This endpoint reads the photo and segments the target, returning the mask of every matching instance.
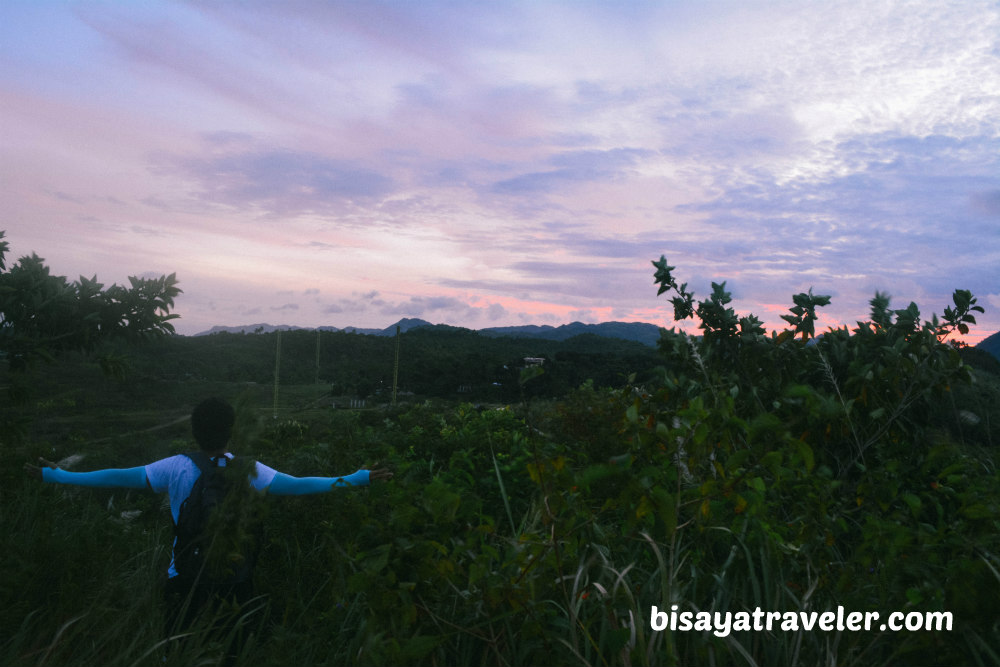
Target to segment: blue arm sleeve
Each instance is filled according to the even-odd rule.
[[[298,478],[278,472],[268,488],[268,493],[276,495],[304,495],[328,492],[335,487],[348,486],[365,486],[369,484],[369,470],[359,470],[351,475],[340,477],[308,477]]]
[[[147,487],[145,467],[141,466],[127,469],[107,469],[90,472],[71,472],[56,468],[42,467],[43,482],[102,488],[131,488],[138,489]]]

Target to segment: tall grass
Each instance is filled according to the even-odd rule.
[[[0,531],[13,538],[8,573],[21,575],[15,581],[5,577],[4,627],[18,627],[0,646],[0,663],[15,665],[129,664],[148,651],[162,636],[162,619],[157,597],[159,586],[157,575],[163,563],[165,537],[160,530],[127,525],[117,512],[108,511],[90,500],[68,493],[58,505],[46,502],[55,490],[27,484],[19,492],[20,503],[10,505],[0,521]],[[18,625],[13,620],[18,614],[22,620]]]
[[[235,664],[370,665],[388,664],[761,665],[803,664],[870,665],[936,661],[918,650],[937,641],[973,664],[1000,664],[991,625],[943,637],[807,631],[735,632],[724,638],[706,632],[652,631],[650,609],[721,612],[747,611],[820,612],[836,609],[839,595],[867,601],[874,580],[857,579],[852,597],[834,584],[849,560],[834,547],[814,552],[764,537],[764,527],[747,516],[723,526],[679,520],[672,532],[662,523],[625,525],[637,514],[635,505],[615,506],[616,494],[595,492],[624,484],[622,476],[600,478],[589,496],[578,490],[572,467],[590,465],[605,443],[591,441],[585,458],[575,441],[549,442],[513,415],[462,409],[456,412],[413,409],[412,414],[338,413],[309,421],[268,423],[256,431],[248,421],[242,440],[292,474],[338,474],[359,463],[382,460],[398,471],[392,484],[313,498],[269,499],[268,535],[257,574],[258,600],[239,611],[233,631],[213,632],[221,617],[203,618],[187,632],[168,634],[163,627],[162,578],[169,558],[170,520],[159,499],[148,494],[43,486],[23,479],[6,487],[0,529],[11,540],[0,566],[0,665],[191,665],[219,663],[237,633],[244,633]],[[1000,560],[988,549],[974,557],[1000,591]],[[525,471],[529,463],[539,470],[560,457],[570,461],[536,485]],[[680,486],[696,483],[678,474],[669,482],[680,510]],[[983,474],[995,480],[997,470],[986,456]],[[126,511],[143,513],[129,522],[121,514]]]

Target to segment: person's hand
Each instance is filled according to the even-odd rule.
[[[26,462],[23,467],[26,473],[39,481],[43,481],[42,467],[36,466]],[[55,469],[59,468],[56,464],[41,457],[39,457],[38,461],[41,466]]]
[[[393,472],[387,468],[381,468],[377,469],[369,469],[369,483],[377,481],[387,481],[393,477]]]

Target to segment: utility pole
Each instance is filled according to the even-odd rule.
[[[398,375],[399,363],[400,341],[400,336],[401,328],[397,323],[396,330],[395,361],[394,364],[393,383],[392,404],[395,407],[397,399]]]
[[[273,418],[277,419],[278,413],[279,378],[280,367],[281,347],[281,331],[277,330],[277,339],[275,365],[274,376],[273,407]]]
[[[320,363],[320,347],[321,331],[317,329],[316,348],[315,375],[315,384],[319,385]]]

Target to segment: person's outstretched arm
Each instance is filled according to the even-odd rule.
[[[268,493],[275,495],[302,495],[324,493],[338,487],[359,486],[368,486],[372,481],[386,480],[392,477],[392,472],[386,469],[371,470],[363,469],[350,475],[341,477],[294,477],[283,473],[277,472],[267,489]]]
[[[147,481],[145,467],[141,466],[127,469],[106,469],[89,472],[72,472],[61,469],[54,463],[39,457],[40,467],[25,463],[24,469],[30,475],[44,482],[100,488],[129,488],[138,489],[147,488]]]

